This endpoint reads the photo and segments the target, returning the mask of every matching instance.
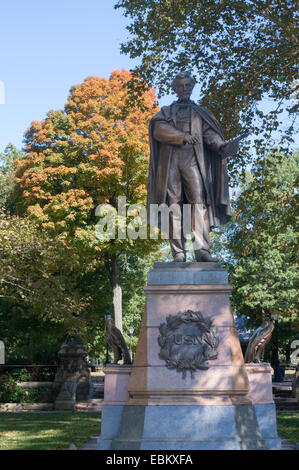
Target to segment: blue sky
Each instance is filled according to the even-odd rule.
[[[50,109],[59,109],[64,106],[71,86],[82,82],[87,76],[94,75],[108,78],[112,70],[124,68],[129,69],[136,63],[120,52],[120,43],[125,40],[128,34],[125,28],[128,20],[123,17],[120,10],[113,10],[114,0],[53,0],[49,1],[33,0],[12,0],[2,2],[0,16],[0,80],[5,84],[5,104],[0,104],[0,152],[3,151],[8,142],[13,142],[18,148],[22,147],[23,134],[33,120],[42,120]]]
[[[0,152],[3,151],[8,142],[14,143],[18,148],[22,147],[23,134],[33,120],[42,120],[50,109],[62,109],[65,103],[71,86],[82,82],[87,76],[94,75],[108,78],[112,70],[124,68],[129,69],[138,63],[120,53],[120,43],[128,37],[126,27],[128,20],[122,15],[122,11],[113,9],[116,0],[9,0],[2,2],[0,13]],[[159,101],[160,105],[168,104],[174,99],[170,95]],[[5,87],[5,103],[1,105],[1,81]],[[198,100],[197,86],[193,93],[193,99]]]

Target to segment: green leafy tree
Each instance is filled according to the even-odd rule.
[[[64,325],[66,331],[75,332],[79,329],[84,330],[86,323],[86,311],[92,299],[82,291],[80,285],[85,273],[94,268],[92,257],[88,256],[88,251],[79,251],[68,246],[62,237],[53,238],[31,221],[14,216],[13,217],[1,212],[0,217],[0,301],[10,303],[12,314],[20,315],[20,319],[30,315],[42,322],[52,322]]]
[[[95,226],[98,220],[95,213],[98,204],[108,204],[117,210],[118,206],[118,196],[125,196],[127,206],[134,204],[145,203],[149,153],[148,138],[148,121],[157,110],[156,99],[153,89],[144,90],[138,105],[130,103],[130,90],[125,86],[132,78],[128,71],[113,71],[109,80],[97,77],[89,77],[82,84],[72,87],[64,110],[51,111],[42,122],[34,121],[26,134],[26,158],[19,162],[16,172],[16,183],[14,199],[20,215],[27,214],[55,236],[61,235],[69,245],[82,251],[84,248],[93,250],[94,258],[100,266],[106,270],[113,293],[114,312],[116,325],[122,329],[122,291],[120,283],[119,265],[122,254],[143,256],[156,247],[152,240],[108,237],[102,240],[96,239]]]
[[[111,297],[108,280],[103,269],[95,259],[93,250],[87,250],[83,247],[70,247],[62,236],[49,236],[48,232],[31,220],[9,215],[4,211],[0,215],[0,339],[5,342],[6,360],[10,363],[31,364],[35,362],[45,364],[58,360],[57,353],[67,333],[75,334],[79,333],[81,338],[86,344],[93,355],[98,356],[100,351],[104,351],[104,311],[110,308]]]
[[[247,179],[233,203],[234,215],[233,223],[222,230],[214,240],[216,252],[220,249],[224,255],[233,288],[231,300],[233,308],[236,312],[250,317],[256,325],[261,322],[264,315],[278,315],[281,320],[291,326],[294,331],[298,330],[298,309],[296,288],[297,270],[296,266],[298,234],[296,223],[296,209],[299,171],[298,166],[298,154],[287,157],[273,152],[267,156],[263,162],[258,164],[251,173],[247,175]]]
[[[122,8],[125,16],[131,18],[131,23],[127,28],[130,34],[128,41],[122,44],[121,50],[133,58],[140,58],[140,64],[135,69],[135,73],[148,83],[158,85],[161,94],[168,92],[174,75],[181,69],[192,69],[201,88],[201,103],[209,108],[220,120],[224,128],[226,138],[231,138],[246,128],[256,135],[255,142],[256,149],[263,155],[266,149],[270,149],[270,137],[274,136],[281,149],[287,149],[294,132],[294,115],[296,108],[295,102],[289,101],[298,89],[297,78],[297,57],[298,49],[297,22],[298,6],[296,0],[157,0],[118,0],[115,8]],[[236,177],[241,168],[245,169],[253,154],[248,154],[248,146],[243,145],[241,153],[229,163],[231,177]],[[259,104],[265,96],[269,99],[267,110]],[[282,110],[287,110],[291,118],[286,126],[286,115]],[[282,131],[278,140],[277,131]]]
[[[5,148],[4,152],[0,153],[0,208],[5,208],[11,212],[14,212],[14,208],[10,200],[10,196],[13,190],[14,186],[14,174],[17,161],[25,157],[25,153],[19,150],[10,142]]]

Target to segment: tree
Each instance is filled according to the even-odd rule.
[[[1,211],[0,216],[0,302],[12,308],[7,308],[7,315],[14,312],[22,318],[33,317],[41,323],[50,322],[64,325],[65,331],[75,332],[79,329],[84,330],[86,326],[86,311],[92,299],[81,290],[81,282],[87,272],[95,269],[91,259],[86,251],[79,251],[66,245],[65,240],[61,237],[52,238],[46,232],[41,230],[34,222],[14,216],[10,216]]]
[[[98,219],[95,214],[96,207],[100,204],[109,203],[113,208],[118,209],[118,196],[126,196],[126,206],[145,202],[149,152],[148,143],[148,121],[157,110],[155,94],[152,89],[145,89],[138,105],[132,105],[129,100],[130,92],[124,85],[131,80],[131,74],[124,70],[112,72],[109,80],[97,77],[89,77],[81,84],[71,88],[70,95],[63,111],[50,111],[44,121],[34,121],[25,136],[27,157],[19,162],[16,172],[16,184],[14,200],[21,215],[26,213],[40,223],[41,227],[56,235],[63,236],[68,244],[94,250],[94,257],[105,267],[113,292],[114,313],[117,326],[122,329],[121,288],[119,278],[119,261],[124,254],[142,255],[154,249],[154,245],[151,240],[114,239],[108,236],[106,240],[99,241],[95,234],[95,225]]]
[[[5,148],[4,152],[0,153],[0,208],[5,208],[11,212],[15,211],[13,207],[9,202],[11,193],[12,193],[14,184],[14,174],[16,163],[19,159],[20,160],[25,157],[25,153],[19,150],[10,142]]]
[[[245,129],[256,135],[255,146],[262,156],[269,147],[270,137],[281,131],[280,149],[286,149],[294,131],[294,115],[296,108],[295,103],[289,101],[299,87],[295,80],[297,72],[297,41],[296,28],[297,2],[293,0],[178,0],[118,0],[115,7],[124,9],[124,14],[131,19],[131,24],[127,28],[131,36],[127,42],[122,44],[121,50],[132,58],[141,58],[141,63],[133,71],[146,82],[158,85],[161,94],[169,91],[171,82],[175,74],[182,69],[192,69],[201,88],[201,103],[211,109],[223,125],[226,137],[231,138]],[[241,169],[245,170],[247,164],[254,154],[248,154],[248,146],[243,145],[243,151],[229,163],[231,177],[236,177]],[[259,102],[265,97],[269,97],[268,110],[260,109]],[[291,121],[287,128],[285,114],[281,114],[284,108],[290,113]]]
[[[298,168],[298,155],[285,156],[275,153],[270,153],[263,162],[258,164],[247,178],[233,204],[234,219],[232,223],[222,231],[216,245],[222,244],[225,254],[226,264],[230,272],[230,278],[233,288],[231,300],[233,309],[239,314],[249,316],[255,324],[260,324],[264,315],[278,315],[282,321],[288,323],[294,331],[298,331],[298,318],[296,284],[297,274],[296,262],[298,233],[296,226],[296,210],[299,169]]]

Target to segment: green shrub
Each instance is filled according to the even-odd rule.
[[[28,401],[29,395],[28,391],[17,386],[16,380],[9,374],[7,373],[0,376],[0,402],[5,403],[19,403]]]
[[[40,387],[40,388],[28,390],[29,392],[29,397],[28,397],[31,403],[49,403],[54,401],[56,397],[56,395],[52,389],[53,388],[44,387]]]
[[[32,379],[32,375],[24,368],[20,368],[22,369],[15,369],[10,372],[10,374],[15,380],[20,382],[24,381],[24,382],[33,380]]]
[[[56,371],[56,368],[48,367],[42,367],[34,366],[29,369],[23,368],[16,368],[10,371],[12,377],[19,382],[23,382],[32,381],[36,382],[41,381],[48,381],[50,382],[54,380]]]
[[[37,367],[33,367],[31,373],[31,380],[36,381],[47,381],[51,382],[55,379],[56,368],[51,368],[43,367],[41,368]]]
[[[7,373],[0,376],[0,403],[46,403],[54,401],[56,395],[52,389],[47,387],[42,387],[35,389],[19,387],[16,382],[19,381],[19,375],[17,380],[8,373]]]

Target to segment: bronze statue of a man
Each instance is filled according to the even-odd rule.
[[[217,261],[210,256],[210,238],[209,233],[212,229],[229,221],[231,217],[226,158],[238,151],[238,141],[226,142],[219,124],[210,111],[190,100],[191,95],[195,82],[189,72],[180,72],[173,81],[172,86],[179,99],[168,106],[164,106],[150,121],[150,144],[151,152],[149,172],[147,209],[149,215],[151,204],[172,206],[177,205],[181,207],[186,203],[191,205],[192,219],[191,237],[197,261],[202,262]],[[169,212],[169,239],[174,261],[186,261],[185,236],[183,232],[183,210],[178,217]]]

